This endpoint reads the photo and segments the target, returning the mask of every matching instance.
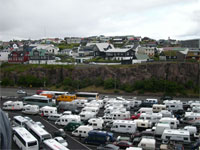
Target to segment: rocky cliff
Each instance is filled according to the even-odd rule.
[[[198,85],[200,76],[200,71],[198,63],[179,63],[152,63],[142,64],[123,66],[124,65],[118,66],[98,66],[94,65],[79,66],[71,67],[67,68],[63,66],[47,67],[38,66],[36,67],[30,67],[22,72],[15,70],[8,71],[4,68],[2,68],[0,74],[1,78],[8,77],[13,80],[17,81],[21,75],[32,75],[38,78],[42,78],[45,77],[51,84],[55,84],[63,81],[66,77],[70,77],[75,80],[81,80],[86,78],[93,79],[100,77],[103,79],[113,78],[116,79],[122,83],[134,83],[134,81],[148,79],[153,77],[159,79],[164,79],[172,81],[175,81],[179,83],[185,83],[188,81],[193,81],[194,84]],[[23,67],[22,65],[18,67]]]

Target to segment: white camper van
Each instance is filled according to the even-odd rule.
[[[59,125],[63,125],[64,126],[68,124],[70,122],[81,122],[80,116],[78,115],[65,115],[61,116],[58,120],[56,120],[55,124]]]
[[[126,120],[115,120],[114,119],[113,124],[111,128],[111,131],[122,133],[135,133],[137,128],[136,123],[134,121]]]
[[[99,112],[99,108],[97,107],[84,107],[82,110],[82,112],[91,112],[97,114]]]
[[[138,130],[144,130],[152,127],[152,125],[151,121],[147,120],[139,119],[135,119],[134,122],[136,123]]]
[[[159,121],[162,117],[162,114],[158,113],[141,113],[140,117],[139,118],[139,119],[148,120],[152,122],[153,124],[159,122]]]
[[[177,118],[172,118],[164,117],[160,119],[159,122],[160,123],[166,123],[170,124],[171,129],[176,129],[179,123],[179,119],[178,121]]]
[[[162,135],[161,139],[164,141],[172,140],[176,141],[180,141],[185,143],[189,143],[191,142],[190,139],[190,135],[189,131],[183,130],[169,129],[165,129]]]
[[[57,113],[57,109],[58,108],[49,106],[45,106],[41,108],[40,109],[40,114],[44,116],[48,116],[52,114],[56,114]]]
[[[115,111],[111,112],[110,116],[117,120],[122,120],[131,118],[130,117],[130,111],[122,111],[118,110],[120,111]]]
[[[85,111],[87,112],[82,112],[79,114],[81,119],[81,121],[85,121],[90,119],[91,118],[95,118],[96,117],[96,113],[92,112]]]
[[[166,110],[166,105],[157,104],[153,104],[153,108],[152,106],[153,110],[153,112],[156,113],[160,112],[162,110]]]
[[[30,114],[34,115],[39,113],[39,106],[37,105],[25,105],[22,110],[22,113],[26,114]]]
[[[156,136],[162,136],[163,133],[165,129],[171,129],[170,124],[166,123],[158,123],[155,127],[155,131],[154,131]]]
[[[138,147],[139,147],[145,150],[155,150],[156,146],[156,140],[152,138],[151,140],[151,138],[147,138],[143,137],[138,145]]]
[[[22,110],[23,108],[23,102],[21,101],[5,101],[7,102],[3,103],[3,110]]]
[[[101,118],[92,118],[88,120],[89,125],[94,127],[92,128],[94,129],[102,129],[103,128],[104,120]]]
[[[170,111],[184,110],[183,109],[183,103],[179,100],[166,100],[162,102],[166,105],[166,108]]]
[[[93,128],[92,126],[88,126],[82,125],[80,126],[75,130],[72,132],[72,135],[75,136],[87,137],[88,136],[88,132],[94,129]]]
[[[137,114],[138,113],[153,113],[153,109],[152,108],[142,107],[138,110]]]

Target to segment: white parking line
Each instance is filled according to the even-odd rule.
[[[89,150],[93,150],[91,149],[77,140],[72,137],[66,133],[68,137],[72,139],[83,146]],[[42,119],[47,123],[56,129],[59,130],[56,126],[50,123],[46,120],[44,118],[40,117]]]

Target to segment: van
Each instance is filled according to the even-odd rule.
[[[84,139],[84,143],[91,144],[99,145],[104,144],[106,144],[108,142],[113,142],[114,140],[114,138],[113,133],[105,131],[101,131],[94,130],[90,131],[89,131],[88,135],[89,136]]]
[[[66,131],[73,131],[79,127],[79,126],[84,125],[80,122],[69,122],[66,126],[65,125],[63,129]]]
[[[89,125],[94,127],[92,128],[94,129],[102,129],[103,128],[104,120],[100,118],[92,118],[88,120]]]
[[[165,129],[162,135],[161,139],[164,141],[172,141],[170,140],[178,141],[186,143],[190,143],[191,142],[190,139],[190,135],[189,131],[184,130],[170,129]]]
[[[7,101],[3,103],[3,110],[22,110],[23,108],[23,102],[21,101]]]
[[[81,122],[80,116],[78,115],[64,115],[60,117],[55,123],[55,124],[60,125],[66,126],[69,122]]]
[[[153,110],[154,111],[152,112],[157,113],[163,110],[166,110],[166,105],[157,104],[153,104],[153,108],[152,106]]]
[[[26,114],[30,114],[34,115],[39,113],[39,106],[37,105],[25,105],[22,110],[22,113]]]
[[[48,116],[48,120],[55,121],[59,119],[62,115],[63,114],[51,114]]]
[[[73,136],[88,137],[88,135],[89,131],[93,130],[93,127],[92,126],[88,126],[83,125],[79,126],[76,130],[75,129],[72,133]]]
[[[40,109],[40,114],[43,116],[48,116],[52,114],[56,114],[57,113],[57,109],[58,108],[49,106],[45,106],[41,108]]]
[[[137,128],[136,123],[134,121],[126,120],[115,120],[114,119],[113,124],[111,128],[111,131],[122,133],[135,133]]]
[[[156,146],[156,140],[152,138],[151,140],[151,138],[147,138],[143,137],[138,145],[138,147],[139,147],[145,150],[155,150]]]

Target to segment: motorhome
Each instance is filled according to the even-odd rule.
[[[85,107],[96,107],[100,109],[100,105],[97,103],[92,102],[94,103],[92,103],[88,102],[90,103],[85,103]]]
[[[116,110],[118,111],[114,111],[110,113],[110,116],[117,120],[123,120],[128,118],[129,120],[130,116],[130,111],[124,111]]]
[[[25,105],[22,110],[22,113],[26,114],[30,114],[34,115],[39,113],[39,106],[37,105]]]
[[[85,112],[89,112],[93,113],[98,114],[99,110],[99,108],[97,107],[85,107],[80,111]]]
[[[160,112],[162,115],[162,117],[168,117],[173,118],[174,117],[172,113],[173,112],[171,112],[167,110],[161,110]]]
[[[167,110],[172,111],[184,110],[183,109],[183,103],[179,100],[166,100],[162,102],[166,105]]]
[[[51,114],[48,116],[48,120],[55,121],[59,119],[62,115],[63,114],[59,114],[55,113],[57,114]]]
[[[183,123],[186,123],[192,125],[200,125],[200,113],[186,112],[184,117],[180,119],[182,120],[179,120]]]
[[[197,127],[195,126],[186,126],[182,129],[189,131],[190,135],[193,136],[197,134]]]
[[[176,119],[178,118],[172,118],[164,117],[160,119],[159,122],[160,123],[166,123],[170,124],[171,129],[177,129],[177,127],[179,124],[179,120]]]
[[[142,102],[141,107],[152,107],[154,105],[152,104],[157,104],[158,102],[158,100],[156,99],[147,99],[143,101]]]
[[[190,140],[190,135],[189,131],[183,130],[169,129],[165,129],[162,135],[161,139],[164,141],[172,140],[176,141],[185,142],[183,143],[188,143],[192,142]]]
[[[137,128],[136,123],[134,121],[126,120],[115,120],[114,119],[113,124],[111,128],[111,131],[122,133],[135,133]]]
[[[170,124],[166,123],[160,123],[156,124],[155,128],[155,132],[154,130],[156,136],[157,136],[161,137],[165,129],[171,129]]]
[[[142,137],[142,138],[139,144],[138,143],[138,147],[139,147],[145,150],[155,150],[156,148],[156,140],[152,138],[150,138]]]
[[[77,99],[71,102],[77,106],[78,107],[82,107],[80,108],[85,107],[85,104],[89,102],[88,101],[87,99]]]
[[[5,101],[7,102],[3,103],[3,110],[22,110],[23,108],[23,102],[21,101]]]
[[[78,115],[80,115],[81,121],[86,121],[90,119],[91,118],[95,118],[96,117],[96,113],[92,112],[85,111],[87,112],[82,112]]]
[[[139,113],[153,113],[153,109],[151,108],[142,107],[136,112]]]
[[[94,127],[92,128],[94,129],[102,129],[103,128],[104,120],[101,118],[92,118],[88,120],[89,125]]]
[[[153,104],[153,105],[152,109],[153,107],[153,112],[156,113],[157,113],[163,110],[166,110],[166,105],[158,104]]]
[[[64,115],[62,116],[58,119],[56,120],[55,124],[59,125],[63,125],[64,126],[68,124],[70,122],[81,122],[81,119],[79,115]]]
[[[104,114],[111,114],[111,112],[119,110],[117,111],[126,111],[126,108],[123,107],[123,105],[119,106],[111,106],[107,107],[104,111]]]
[[[113,133],[104,131],[92,130],[93,131],[89,131],[88,135],[89,136],[84,139],[84,143],[91,144],[99,145],[102,144],[106,144],[108,142],[113,142],[114,140],[114,138]]]
[[[137,129],[141,131],[152,127],[152,123],[148,120],[139,119],[135,119],[134,122],[136,123],[137,127]]]
[[[99,104],[99,108],[103,108],[104,105],[103,100],[93,100],[90,102],[91,104],[98,103]]]
[[[40,114],[43,116],[48,116],[52,114],[56,114],[57,113],[57,109],[58,108],[49,106],[45,106],[41,108],[40,109]]]
[[[160,122],[158,121],[162,118],[162,114],[158,113],[141,113],[139,119],[148,120],[152,122],[152,124],[154,124],[158,122]]]
[[[28,150],[39,149],[39,147],[38,140],[27,130],[23,127],[14,127],[13,130],[13,140],[19,148],[20,149],[24,150]]]
[[[114,117],[112,117],[109,115],[105,115],[101,118],[103,119],[105,123],[110,122],[112,122],[114,119]]]
[[[83,125],[79,126],[76,130],[75,129],[72,133],[73,136],[88,137],[88,132],[93,130],[93,127],[92,126],[88,126]]]

